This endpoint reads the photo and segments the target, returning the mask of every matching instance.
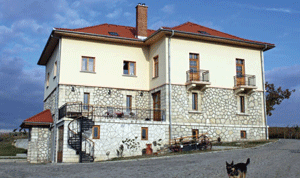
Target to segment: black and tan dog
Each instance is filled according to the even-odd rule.
[[[230,178],[246,178],[247,168],[247,166],[250,162],[250,158],[248,158],[246,163],[239,163],[234,165],[233,160],[231,164],[227,163],[227,162],[226,160],[226,165],[227,173],[229,177]]]

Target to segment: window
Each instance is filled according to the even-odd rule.
[[[88,110],[88,107],[90,98],[90,94],[88,93],[84,93],[84,104],[83,109]]]
[[[194,139],[197,139],[199,135],[199,130],[197,129],[192,129],[192,135]]]
[[[95,125],[92,127],[92,131],[93,139],[100,139],[100,126],[99,125]]]
[[[192,93],[192,110],[198,110],[198,94],[196,93]]]
[[[54,66],[54,79],[56,77],[57,73],[57,61],[55,61]]]
[[[124,61],[123,64],[123,74],[126,75],[134,75],[132,76],[136,75],[136,63],[134,62]]]
[[[94,72],[95,70],[95,58],[91,57],[82,57],[82,66],[81,71],[90,72]]]
[[[108,32],[110,35],[114,36],[118,36],[120,35],[116,32]]]
[[[50,74],[48,72],[47,77],[47,79],[46,84],[48,88],[49,86],[49,82]]]
[[[127,113],[131,112],[132,104],[132,96],[131,95],[127,95],[126,98],[126,112],[129,112]]]
[[[240,111],[241,113],[245,113],[245,97],[244,96],[240,96]]]
[[[153,58],[154,62],[154,78],[158,77],[159,73],[159,67],[158,56],[157,56]]]
[[[241,133],[241,138],[246,138],[246,131],[242,130]]]
[[[148,127],[142,127],[141,132],[141,140],[148,140]]]

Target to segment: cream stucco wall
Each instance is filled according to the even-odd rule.
[[[260,51],[256,50],[223,45],[196,41],[191,40],[181,39],[172,38],[171,45],[171,76],[172,84],[185,84],[186,80],[186,71],[189,70],[189,53],[198,53],[200,58],[200,69],[209,70],[210,80],[212,87],[233,88],[234,84],[234,77],[236,74],[236,58],[245,59],[245,74],[254,75],[256,76],[256,83],[257,89],[262,90],[261,64]]]
[[[62,38],[62,46],[60,80],[60,84],[82,85],[87,86],[94,86],[105,87],[120,88],[138,90],[148,90],[149,86],[149,63],[148,56],[149,52],[148,47],[143,47],[109,43],[103,42],[85,41],[81,40]],[[95,73],[91,73],[81,72],[81,64],[82,56],[95,57]],[[136,62],[136,76],[123,76],[123,61],[129,61]]]
[[[150,46],[149,56],[150,66],[150,70],[149,74],[150,78],[150,89],[152,89],[162,85],[166,83],[167,79],[167,43],[167,38],[163,37],[161,40],[154,44]],[[158,77],[154,78],[154,57],[155,57],[158,56],[159,66],[159,73]]]
[[[46,66],[45,78],[44,89],[44,99],[46,99],[51,92],[56,88],[57,84],[57,78],[59,77],[54,77],[54,63],[57,61],[59,61],[59,45],[57,45],[54,50]],[[47,77],[48,73],[50,74],[49,81],[49,85],[47,88]],[[57,73],[58,75],[58,70]]]

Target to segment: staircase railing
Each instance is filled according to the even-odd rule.
[[[89,118],[90,116],[92,119],[90,120],[93,120],[93,111],[92,109],[91,112],[85,113],[85,116],[82,115],[82,102],[81,104],[81,111],[80,109],[81,114],[70,122],[68,125],[68,143],[72,148],[76,150],[76,154],[84,154],[92,158],[93,161],[94,159],[94,153],[95,143],[85,135],[83,134],[84,130],[83,131],[82,126],[83,118],[85,117]],[[82,155],[81,155],[81,159],[82,159]],[[72,138],[73,140],[73,141],[71,140]],[[80,138],[81,136],[81,140]]]

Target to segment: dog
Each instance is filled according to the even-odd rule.
[[[234,165],[233,160],[231,164],[227,163],[227,162],[226,160],[226,165],[227,173],[229,177],[230,178],[246,178],[247,168],[247,166],[250,162],[250,158],[248,158],[246,162],[247,163],[239,163]]]

